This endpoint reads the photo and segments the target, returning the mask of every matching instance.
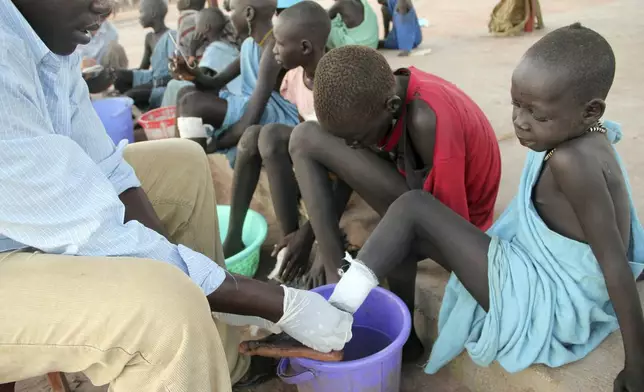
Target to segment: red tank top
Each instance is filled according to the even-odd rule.
[[[412,100],[420,99],[427,103],[434,111],[436,118],[435,143],[432,167],[426,177],[422,186],[423,190],[431,193],[441,202],[482,230],[487,230],[492,224],[494,207],[498,192],[501,173],[501,163],[499,147],[493,128],[482,111],[471,98],[450,82],[410,66],[410,68],[397,70],[395,74],[409,74],[409,82],[401,119],[405,119],[407,106]],[[405,136],[404,120],[398,120],[391,134],[380,143],[380,148],[390,152],[396,149],[404,154],[412,153],[401,148]],[[404,169],[399,160],[398,169],[404,174]]]

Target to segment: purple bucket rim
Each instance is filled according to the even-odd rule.
[[[402,347],[407,340],[411,331],[411,316],[407,307],[401,299],[390,291],[377,286],[372,290],[388,296],[393,299],[398,307],[407,317],[403,317],[403,324],[400,333],[397,338],[386,347],[378,352],[367,357],[351,361],[333,362],[325,362],[302,358],[285,358],[292,362],[296,362],[303,367],[313,371],[320,369],[327,370],[347,370],[362,366],[366,363],[379,362],[391,353],[392,351]],[[324,290],[335,287],[335,284],[329,284],[310,290],[317,293]]]

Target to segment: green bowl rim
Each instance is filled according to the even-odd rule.
[[[249,216],[254,216],[259,218],[262,223],[259,229],[260,233],[251,244],[239,253],[224,260],[227,267],[237,264],[244,261],[255,251],[259,251],[267,236],[268,230],[268,224],[264,216],[258,212],[252,209],[249,209],[246,219],[249,219]],[[217,205],[217,210],[218,216],[220,215],[219,210],[222,209],[228,210],[228,214],[230,215],[230,205]]]

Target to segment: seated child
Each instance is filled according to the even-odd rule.
[[[297,183],[294,176],[288,151],[288,143],[293,126],[275,123],[262,126],[253,126],[244,133],[238,145],[238,156],[235,166],[233,181],[231,214],[226,239],[223,246],[225,255],[229,257],[244,249],[242,241],[242,227],[254,192],[257,186],[262,163],[266,169],[276,215],[284,236],[296,232],[299,224]],[[284,10],[278,18],[274,28],[275,46],[273,51],[277,60],[284,68],[289,70],[284,77],[280,91],[282,96],[295,105],[302,120],[315,120],[313,101],[313,83],[316,67],[325,52],[325,45],[330,29],[330,20],[325,9],[314,1],[303,1]]]
[[[169,82],[164,94],[162,106],[176,106],[179,91],[186,87],[194,86],[193,80],[206,76],[213,76],[222,71],[239,57],[239,48],[238,41],[235,35],[231,33],[232,25],[230,20],[219,8],[206,8],[199,12],[193,42],[189,45],[192,49],[187,53],[193,58],[199,58],[198,67],[192,69],[186,66],[185,61],[180,55],[172,60],[175,71],[175,79]],[[227,90],[234,94],[241,94],[241,78],[237,77],[226,85]],[[201,57],[196,55],[195,48],[206,46],[206,48]]]
[[[168,59],[174,56],[175,46],[173,41],[176,35],[175,31],[169,29],[164,22],[168,10],[166,0],[142,0],[140,10],[140,23],[145,28],[151,28],[155,31],[149,33],[145,39],[145,52],[139,69],[133,70],[116,70],[117,78],[114,85],[119,92],[132,98],[137,106],[150,109],[160,107],[165,87],[172,78],[168,66]]]
[[[327,48],[332,49],[348,45],[362,45],[376,49],[378,45],[378,24],[377,17],[373,9],[366,0],[335,0],[335,4],[330,8],[329,13],[332,25],[327,44]]]
[[[299,230],[314,230],[327,282],[338,282],[337,268],[343,264],[344,250],[337,211],[342,211],[345,206],[334,200],[327,172],[332,172],[358,194],[382,217],[397,198],[410,190],[420,189],[432,195],[466,221],[484,231],[491,226],[501,173],[500,154],[494,130],[480,108],[464,93],[454,85],[436,76],[411,67],[392,72],[385,58],[375,50],[359,46],[347,46],[329,52],[321,59],[316,73],[314,90],[315,110],[320,124],[310,122],[299,125],[292,133],[289,147],[297,180],[311,224]],[[402,298],[413,311],[416,264],[413,268],[398,271],[387,277],[391,290]],[[418,261],[417,255],[409,254],[408,258]]]
[[[394,202],[357,256],[361,262],[354,262],[342,278],[330,300],[337,307],[354,312],[364,299],[355,292],[367,292],[378,283],[376,279],[407,268],[417,260],[430,257],[453,273],[446,288],[438,322],[439,332],[426,371],[433,374],[466,349],[476,364],[487,366],[496,361],[509,372],[518,372],[534,364],[557,367],[583,358],[615,330],[621,328],[625,353],[625,369],[617,378],[614,391],[641,391],[644,384],[644,320],[634,277],[639,276],[644,268],[644,231],[634,209],[626,172],[613,145],[621,138],[620,125],[608,121],[600,122],[606,107],[605,101],[615,75],[615,58],[609,43],[597,33],[577,23],[549,33],[529,49],[513,73],[511,91],[515,132],[521,144],[529,149],[517,195],[505,212],[487,233],[471,224],[429,195],[413,191],[407,193]],[[406,256],[411,252],[418,256],[415,260]]]
[[[422,32],[415,9],[412,4],[411,0],[378,0],[382,7],[382,11],[385,34],[385,40],[379,43],[379,47],[389,49],[400,50],[399,56],[408,56],[412,49],[416,48],[422,41]],[[393,28],[390,32],[390,24],[393,23]]]
[[[92,36],[90,43],[86,45],[82,45],[78,47],[78,51],[81,55],[83,60],[83,68],[98,64],[106,68],[113,68],[115,69],[128,67],[128,59],[124,49],[118,42],[119,38],[118,32],[116,28],[109,20],[105,19],[98,30],[90,32]],[[111,16],[111,12],[107,17]]]
[[[276,8],[276,2],[272,0],[233,0],[231,5],[232,11],[231,20],[239,36],[249,36],[242,44],[240,58],[214,77],[209,82],[203,83],[200,90],[182,94],[178,101],[177,112],[178,116],[177,123],[181,136],[194,139],[212,137],[207,149],[208,152],[219,151],[225,153],[233,167],[236,154],[236,146],[245,130],[252,125],[258,124],[279,123],[293,126],[299,122],[296,106],[284,99],[278,92],[285,72],[275,59],[273,53],[275,43],[272,21]],[[241,76],[241,94],[237,95],[220,89],[238,76]]]
[[[195,40],[197,21],[200,11],[204,9],[205,5],[205,0],[178,0],[177,7],[180,13],[179,15],[177,33],[179,49],[185,54],[189,53]],[[205,49],[205,45],[198,47],[195,54],[197,57],[201,57]]]

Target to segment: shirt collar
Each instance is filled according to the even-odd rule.
[[[48,54],[52,53],[16,7],[11,0],[0,0],[0,31],[4,31],[22,37],[34,57],[38,63],[44,59]]]

